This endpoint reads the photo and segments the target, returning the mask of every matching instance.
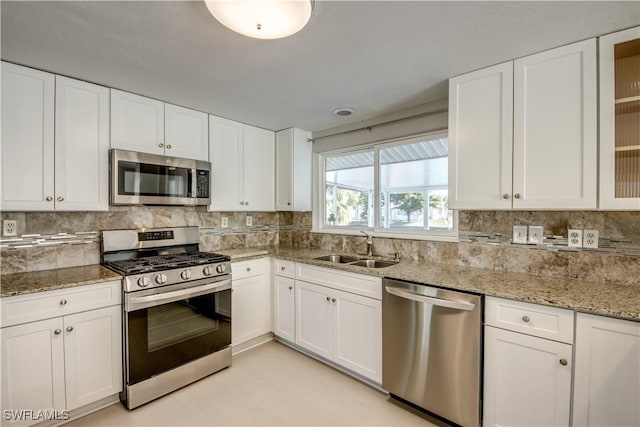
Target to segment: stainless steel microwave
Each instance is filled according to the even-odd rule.
[[[189,206],[210,204],[211,162],[143,153],[118,149],[110,149],[110,185],[111,205],[178,205]]]

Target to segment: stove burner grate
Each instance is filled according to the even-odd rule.
[[[110,261],[103,264],[117,271],[128,275],[186,267],[223,262],[229,261],[229,257],[219,254],[203,252],[196,252],[185,254],[173,254],[152,256],[135,258],[130,260]]]

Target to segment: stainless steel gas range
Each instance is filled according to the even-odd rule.
[[[123,315],[124,337],[125,386],[121,399],[128,409],[132,409],[231,365],[231,271],[229,257],[199,251],[199,227],[179,227],[175,228],[103,231],[103,265],[123,275],[124,309]]]

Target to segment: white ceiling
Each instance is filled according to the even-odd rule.
[[[318,1],[309,25],[291,38],[270,41],[251,39],[232,32],[215,20],[200,1],[15,2],[1,1],[1,59],[130,91],[273,130],[294,126],[313,131],[325,130],[447,97],[446,78],[513,58],[640,24],[640,1],[615,2],[538,2]],[[332,116],[332,111],[339,107],[356,108],[356,113],[348,118]]]

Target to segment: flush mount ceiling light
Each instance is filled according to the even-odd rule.
[[[355,111],[354,109],[348,108],[339,108],[333,111],[333,113],[334,115],[339,116],[348,116],[354,113]]]
[[[311,0],[205,0],[205,4],[211,14],[221,23],[232,30],[248,37],[263,39],[275,39],[287,37],[301,30],[308,22],[311,16],[315,1]]]

